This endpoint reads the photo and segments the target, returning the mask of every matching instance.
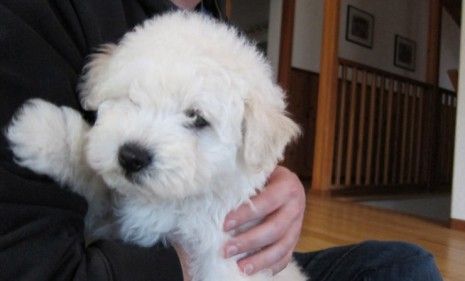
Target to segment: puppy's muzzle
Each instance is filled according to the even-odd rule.
[[[118,152],[118,160],[120,165],[124,170],[127,175],[131,175],[138,172],[142,170],[151,164],[153,159],[153,155],[150,151],[138,144],[130,142],[131,143],[126,143],[121,146]]]

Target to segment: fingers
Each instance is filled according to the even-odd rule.
[[[259,220],[278,209],[282,204],[282,199],[278,197],[281,195],[273,190],[280,187],[275,184],[271,184],[259,194],[251,198],[251,203],[247,204],[243,204],[237,209],[231,212],[226,216],[224,226],[224,231],[229,231],[233,229],[238,226],[242,225],[249,222]]]
[[[226,251],[225,256],[230,257],[237,254],[247,252],[252,252],[262,248],[280,240],[293,225],[294,221],[298,219],[300,214],[291,206],[284,206],[283,208],[276,211],[267,217],[263,222],[247,231],[239,234],[225,244]]]
[[[225,231],[236,230],[238,234],[225,244],[225,256],[230,257],[242,253],[254,253],[249,256],[240,260],[238,264],[243,272],[250,274],[266,269],[270,269],[275,273],[283,269],[291,259],[292,253],[299,237],[305,206],[305,193],[302,184],[296,175],[284,167],[277,167],[270,177],[268,184],[261,193],[251,199],[253,207],[246,203],[227,215],[224,225]],[[240,231],[244,223],[259,221],[262,222],[243,232]]]
[[[296,242],[295,238],[299,233],[298,229],[293,229],[291,234],[284,237],[276,243],[268,246],[264,248],[260,251],[253,255],[240,260],[238,263],[238,265],[243,272],[249,275],[264,270],[269,269],[275,274],[279,272],[287,266],[290,261],[292,257],[293,250],[295,246]]]
[[[293,256],[293,252],[291,251],[286,256],[276,263],[271,267],[272,274],[274,275],[280,272],[286,268],[289,263],[290,263]]]

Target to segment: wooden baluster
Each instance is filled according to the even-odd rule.
[[[394,80],[390,78],[390,82],[388,94],[387,107],[386,128],[384,154],[384,164],[383,169],[384,167],[383,176],[383,183],[384,185],[388,185],[389,181],[389,173],[390,161],[391,149],[390,151],[391,145],[391,133],[393,108],[394,90]]]
[[[446,152],[447,157],[446,170],[446,181],[449,185],[451,182],[451,171],[453,154],[453,150],[450,148],[454,146],[451,143],[453,126],[452,128],[452,118],[451,114],[452,104],[452,96],[449,94],[447,94],[447,100],[448,98],[447,107],[447,119],[446,117],[447,123],[447,128],[446,147],[447,151]]]
[[[345,139],[344,131],[346,118],[345,117],[346,113],[345,106],[346,108],[347,82],[347,67],[344,65],[342,65],[342,72],[341,85],[342,85],[340,90],[341,94],[339,98],[340,102],[340,106],[338,126],[338,141],[337,146],[336,165],[335,184],[338,188],[341,184],[341,178],[342,162],[344,154],[343,150],[343,146]]]
[[[452,154],[451,147],[452,129],[453,131],[452,124],[451,110],[452,108],[452,97],[449,93],[448,96],[448,101],[447,120],[448,124],[447,141],[446,147],[447,147],[448,162],[447,165],[448,169],[447,170],[447,175],[448,183],[451,183],[451,177],[450,177],[452,162]]]
[[[416,110],[417,98],[417,87],[416,85],[412,85],[412,92],[411,90],[412,98],[411,96],[412,101],[410,122],[409,134],[409,144],[408,155],[407,180],[408,184],[413,182],[413,178],[412,173],[413,175],[414,160],[413,162],[414,156],[415,133],[415,127],[418,123],[416,122],[417,118]]]
[[[445,157],[444,170],[444,183],[448,183],[448,176],[449,152],[448,154],[449,148],[448,144],[449,142],[449,138],[448,140],[450,128],[449,117],[449,98],[450,96],[446,93],[444,94],[445,98],[444,115],[445,115],[444,120],[445,125],[444,131],[445,129],[444,138],[444,153]]]
[[[451,107],[451,131],[450,146],[449,146],[451,151],[450,152],[451,159],[450,160],[450,167],[449,176],[452,182],[453,170],[454,150],[455,144],[455,140],[456,130],[455,132],[456,124],[456,116],[457,102],[457,98],[456,96],[452,96]]]
[[[452,181],[452,177],[453,171],[452,173],[453,166],[453,162],[454,144],[454,140],[455,136],[454,131],[455,128],[453,111],[454,107],[453,108],[454,101],[454,97],[450,95],[451,100],[450,102],[449,115],[450,125],[450,129],[449,146],[448,144],[449,150],[449,157],[450,155],[449,162],[449,172],[448,176],[450,180],[451,183]]]
[[[449,115],[450,125],[450,131],[449,146],[448,146],[450,150],[449,155],[450,155],[449,164],[449,177],[451,181],[449,182],[452,182],[453,168],[453,158],[454,148],[455,136],[455,132],[454,111],[454,96],[451,96],[450,117]]]
[[[417,130],[416,153],[415,162],[414,183],[419,184],[420,184],[420,173],[422,149],[424,148],[423,143],[424,143],[422,133],[423,123],[424,125],[425,120],[423,120],[423,111],[424,103],[425,99],[424,98],[425,92],[423,88],[419,88],[418,107],[419,112],[418,115],[418,120],[416,130]]]
[[[410,86],[409,84],[405,84],[405,90],[403,98],[404,102],[403,106],[404,106],[403,110],[404,108],[402,119],[402,129],[401,144],[400,167],[399,176],[400,182],[401,184],[405,183],[406,160],[406,156],[407,152],[406,153],[407,145],[407,131],[408,127],[409,111],[409,90]]]
[[[441,91],[440,92],[440,102],[441,100],[440,107],[440,121],[439,148],[439,165],[437,168],[439,171],[439,182],[440,184],[444,182],[444,170],[446,161],[445,148],[445,138],[446,120],[445,116],[446,106],[446,98],[445,94]]]
[[[445,117],[444,120],[445,125],[444,132],[445,130],[444,137],[444,144],[443,142],[444,148],[444,159],[445,159],[443,168],[444,170],[444,183],[448,183],[449,179],[448,175],[449,169],[449,138],[450,134],[449,109],[449,100],[450,96],[446,93],[445,94],[445,100],[444,113]]]
[[[444,134],[444,156],[445,154],[444,161],[445,159],[444,168],[444,183],[448,183],[448,173],[449,155],[448,150],[449,152],[449,147],[448,145],[449,141],[448,137],[449,137],[450,126],[449,119],[449,95],[446,93],[444,93],[445,100],[444,111],[444,119],[445,123]]]
[[[418,185],[434,183],[449,183],[451,179],[455,112],[455,97],[448,91],[435,88],[420,82],[346,60],[340,59],[340,71],[337,76],[340,77],[336,108],[337,114],[336,143],[331,146],[337,153],[333,156],[332,177],[335,186],[345,188],[358,186],[381,185],[389,186],[402,185]]]
[[[382,147],[383,132],[383,126],[384,118],[387,112],[384,109],[384,102],[386,93],[385,92],[385,86],[386,80],[383,75],[380,82],[379,105],[378,115],[377,134],[376,156],[375,159],[375,170],[374,185],[378,185],[380,181],[380,177],[381,171],[380,172]]]
[[[424,109],[423,113],[425,121],[424,124],[424,139],[423,141],[425,145],[424,150],[424,159],[422,162],[421,177],[427,186],[436,185],[438,177],[437,167],[439,159],[438,150],[439,139],[440,103],[440,96],[436,88],[430,86],[424,87]]]
[[[348,186],[352,183],[352,170],[353,162],[352,164],[353,156],[354,132],[355,113],[355,109],[357,98],[357,74],[358,70],[355,66],[352,70],[352,81],[350,97],[350,106],[348,135],[347,154],[346,158],[345,181],[345,185]]]
[[[365,181],[365,185],[369,185],[371,182],[372,170],[373,150],[373,146],[375,115],[375,110],[377,94],[377,76],[374,72],[372,75],[371,91],[370,98],[369,118],[368,131],[368,140],[366,156],[366,166]],[[380,88],[382,88],[381,86],[380,84]]]
[[[393,132],[393,138],[392,161],[392,165],[391,169],[392,183],[399,183],[398,177],[399,157],[400,151],[399,138],[401,126],[401,116],[402,98],[401,100],[402,94],[402,90],[403,86],[402,82],[397,82],[397,89],[395,93],[395,118]]]
[[[454,145],[453,144],[452,137],[453,139],[453,129],[454,131],[453,122],[452,110],[453,108],[453,96],[449,94],[448,120],[449,128],[447,141],[448,155],[448,169],[447,173],[448,183],[451,183],[452,175],[453,155],[453,149],[450,147]]]
[[[361,185],[362,161],[365,136],[364,137],[365,129],[365,124],[366,102],[367,80],[367,71],[362,71],[361,97],[359,109],[358,132],[357,144],[356,171],[356,179],[355,183],[357,186]]]

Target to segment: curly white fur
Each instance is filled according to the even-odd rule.
[[[190,271],[194,280],[306,280],[294,263],[274,277],[268,272],[261,272],[247,277],[238,270],[236,257],[225,260],[222,256],[222,246],[231,235],[222,231],[225,215],[258,192],[277,163],[282,157],[286,144],[300,132],[297,125],[286,116],[283,91],[272,82],[271,70],[267,62],[247,40],[237,34],[236,30],[205,16],[186,12],[175,12],[152,18],[126,35],[117,45],[106,45],[88,64],[80,88],[81,100],[84,107],[98,112],[95,126],[89,127],[75,110],[64,107],[58,107],[39,99],[30,100],[16,115],[6,133],[19,164],[41,174],[47,175],[85,197],[90,206],[87,222],[89,230],[94,236],[109,236],[116,226],[118,237],[146,247],[165,239],[175,241],[185,248],[192,260]],[[129,179],[118,161],[118,149],[127,142],[136,142],[154,154],[153,163]],[[192,117],[186,112],[197,111],[209,124],[200,129],[192,125]]]

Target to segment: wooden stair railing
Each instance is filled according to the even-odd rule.
[[[347,189],[361,187],[387,187],[391,188],[406,186],[421,188],[429,188],[438,185],[449,185],[451,181],[454,131],[455,127],[456,96],[453,92],[433,87],[428,84],[344,59],[339,59],[339,80],[337,99],[337,109],[332,180],[333,189]]]

